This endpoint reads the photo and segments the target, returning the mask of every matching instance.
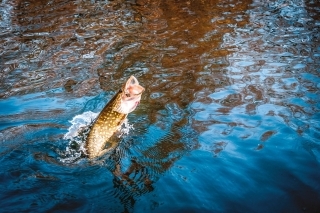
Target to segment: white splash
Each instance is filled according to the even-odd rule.
[[[70,121],[69,121],[72,125],[68,128],[68,132],[64,135],[64,139],[69,141],[69,142],[65,150],[60,153],[61,154],[60,161],[64,163],[73,163],[79,160],[83,154],[86,154],[85,144],[86,138],[88,134],[90,126],[94,120],[95,120],[98,115],[98,113],[90,112],[92,111],[88,111],[81,114],[77,115]]]
[[[75,137],[79,136],[79,134],[83,128],[88,127],[94,120],[98,115],[98,113],[90,112],[92,111],[89,111],[85,112],[83,114],[77,115],[70,121],[69,121],[72,125],[69,127],[68,132],[64,135],[64,139],[68,139],[72,140],[76,138]]]
[[[128,123],[128,119],[126,118],[123,123],[119,130],[120,133],[118,137],[120,138],[121,137],[125,135],[128,135],[131,129],[133,130],[134,129],[133,125],[132,125]]]

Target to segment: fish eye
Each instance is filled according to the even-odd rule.
[[[125,97],[130,97],[130,94],[128,93],[124,94],[127,96]]]

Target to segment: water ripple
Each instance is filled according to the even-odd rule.
[[[303,211],[318,212],[320,143],[319,90],[320,86],[319,65],[319,4],[315,1],[278,0],[268,1],[170,1],[148,0],[81,1],[51,0],[40,1],[24,0],[3,1],[0,5],[0,135],[2,172],[0,178],[2,187],[0,195],[3,211],[74,211],[141,212],[187,211],[200,212],[298,212]],[[119,147],[94,161],[88,161],[82,150],[85,139],[79,135],[79,130],[88,128],[88,124],[130,75],[134,75],[145,88],[139,107],[128,116],[128,124],[116,138],[119,142]]]

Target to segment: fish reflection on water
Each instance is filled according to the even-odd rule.
[[[149,0],[80,1],[52,0],[39,1],[31,0],[4,1],[0,2],[0,159],[2,164],[0,203],[3,212],[33,211],[108,212],[296,212],[320,212],[320,206],[320,140],[319,92],[320,86],[319,5],[317,1],[274,0],[270,1],[171,1]],[[80,154],[85,144],[81,134],[111,98],[115,89],[131,75],[137,76],[140,83],[146,87],[139,108],[128,115],[128,123],[120,130],[119,147],[93,162]]]

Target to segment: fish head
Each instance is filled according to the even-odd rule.
[[[137,107],[140,102],[141,96],[145,89],[140,85],[139,84],[138,80],[133,76],[131,76],[126,82],[123,86],[121,91],[122,91],[120,95],[121,95],[121,101],[117,110],[116,111],[120,113],[127,114],[135,110],[136,106]]]

